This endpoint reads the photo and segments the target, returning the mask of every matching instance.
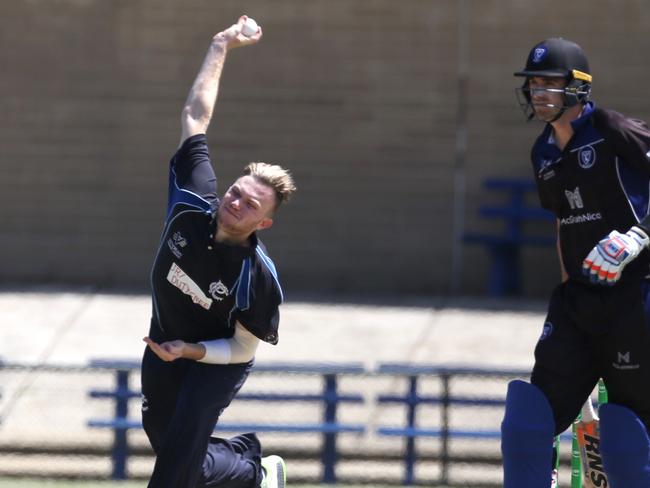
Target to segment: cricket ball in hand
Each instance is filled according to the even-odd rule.
[[[244,36],[249,37],[253,36],[254,35],[258,32],[258,25],[255,20],[251,18],[247,18],[247,19],[244,24],[241,31]]]

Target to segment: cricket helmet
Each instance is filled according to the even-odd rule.
[[[566,80],[566,86],[560,90],[564,96],[564,106],[558,117],[568,108],[586,102],[590,96],[592,78],[587,58],[579,45],[571,41],[561,38],[549,38],[539,43],[532,48],[528,56],[524,70],[515,72],[514,76],[526,78],[521,88],[517,89],[517,94],[523,110],[529,115],[529,119],[534,116],[534,108],[531,102],[529,83],[529,78],[534,77],[561,78]],[[557,92],[557,88],[548,90]]]

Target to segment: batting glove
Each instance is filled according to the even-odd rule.
[[[583,262],[583,273],[589,276],[592,283],[613,285],[618,281],[625,266],[638,256],[640,252],[650,244],[650,237],[639,227],[633,226],[627,233],[623,234],[617,231],[613,231],[595,246]]]

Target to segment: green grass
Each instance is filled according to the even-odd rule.
[[[32,479],[0,478],[0,488],[97,488],[146,488],[146,482],[132,482],[102,481],[71,481]],[[332,485],[297,485],[287,484],[291,488],[318,488],[325,487],[332,488]],[[364,485],[359,487],[348,485],[340,485],[339,488],[389,488],[387,487]]]
[[[34,479],[0,478],[0,488],[97,488],[146,488],[146,482],[90,481],[66,481],[56,480]],[[291,488],[318,488],[325,487],[332,488],[332,485],[297,485],[287,484]],[[340,485],[339,488],[389,488],[387,487],[364,485],[359,487],[348,485]]]

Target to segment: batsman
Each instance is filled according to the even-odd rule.
[[[505,488],[549,488],[554,459],[553,438],[570,426],[601,376],[604,381],[611,401],[600,408],[601,435],[600,448],[610,488],[650,488],[650,314],[650,255],[647,250],[650,242],[650,131],[645,123],[597,106],[590,99],[592,76],[586,56],[579,45],[563,38],[550,38],[534,46],[528,56],[524,70],[514,73],[524,80],[516,95],[528,119],[544,122],[543,130],[533,145],[531,155],[534,176],[542,206],[553,212],[557,219],[557,247],[561,265],[562,281],[552,292],[543,330],[535,349],[535,361],[530,382],[514,381],[509,384],[502,428],[502,447]]]

